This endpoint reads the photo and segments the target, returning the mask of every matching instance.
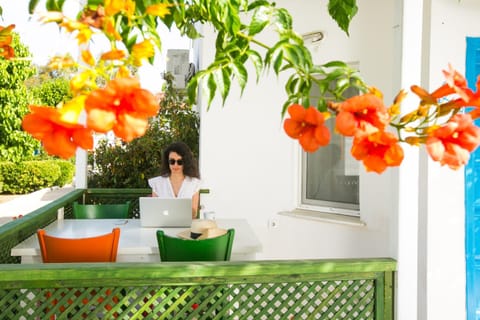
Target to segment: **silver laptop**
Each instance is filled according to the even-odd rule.
[[[190,227],[192,219],[192,199],[186,198],[165,199],[156,197],[139,197],[139,204],[140,222],[142,227]]]

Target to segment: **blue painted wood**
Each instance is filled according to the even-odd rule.
[[[466,298],[467,320],[480,320],[480,181],[479,177],[480,169],[480,149],[477,148],[472,154],[469,162],[465,168],[465,209],[466,213],[465,220],[465,231],[466,283]],[[476,91],[477,78],[480,73],[480,38],[466,37],[466,78],[470,88]],[[479,125],[479,119],[475,123]]]

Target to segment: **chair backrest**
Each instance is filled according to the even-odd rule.
[[[43,262],[47,263],[76,262],[115,262],[117,254],[120,232],[120,228],[113,228],[112,232],[100,236],[84,238],[60,238],[52,236],[46,234],[45,230],[39,229],[37,232]]]
[[[218,237],[199,240],[189,240],[165,235],[163,230],[157,230],[157,239],[161,261],[229,261],[234,238],[234,229],[229,229],[226,234]]]
[[[128,201],[120,204],[80,204],[77,202],[73,202],[73,215],[75,219],[124,219],[128,218],[132,202]]]

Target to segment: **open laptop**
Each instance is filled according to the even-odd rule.
[[[190,227],[192,219],[192,199],[186,198],[181,198],[167,199],[155,197],[139,197],[139,210],[141,227]]]

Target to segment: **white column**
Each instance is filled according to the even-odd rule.
[[[77,148],[76,154],[75,169],[75,179],[74,184],[75,188],[87,188],[87,151],[84,150],[80,148]]]
[[[401,166],[398,170],[398,204],[396,237],[391,240],[397,246],[392,249],[398,262],[396,285],[396,314],[395,319],[402,320],[413,320],[418,319],[418,243],[419,239],[418,234],[419,212],[418,208],[419,194],[419,154],[418,149],[405,144],[403,148],[405,153],[405,158]],[[396,28],[398,60],[399,89],[409,90],[411,84],[421,84],[422,58],[422,40],[423,0],[397,0],[396,5],[399,14],[397,22],[393,27]],[[410,93],[403,104],[403,113],[414,107],[418,102]]]
[[[419,319],[425,320],[448,319],[466,319],[465,230],[465,192],[464,169],[452,170],[429,159],[425,152],[422,152],[421,170],[420,213],[420,233],[422,237],[419,246],[424,248],[419,255]],[[424,16],[425,26],[423,35],[424,39],[423,62],[424,78],[422,83],[430,92],[446,82],[441,72],[451,64],[462,73],[464,73],[466,36],[477,36],[480,25],[478,18],[480,7],[478,1],[424,0]]]
[[[88,156],[87,151],[77,147],[76,153],[75,164],[75,177],[74,184],[75,188],[87,188],[87,163]],[[80,1],[69,3],[71,2],[67,2],[66,9],[68,13],[74,15],[86,4],[86,0],[78,0]],[[86,114],[84,110],[80,116],[78,123],[86,124]],[[80,56],[80,47],[78,50]]]
[[[88,155],[86,150],[77,147],[76,153],[75,164],[75,179],[74,184],[75,188],[87,188],[87,173]],[[80,115],[78,122],[82,124],[86,124],[86,114],[84,110]]]

